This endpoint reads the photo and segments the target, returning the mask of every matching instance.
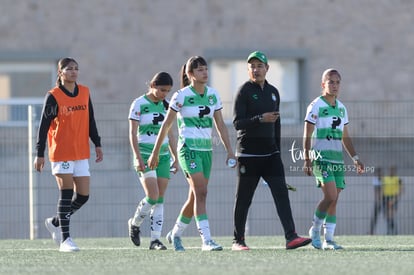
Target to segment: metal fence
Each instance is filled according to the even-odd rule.
[[[382,167],[386,169],[391,165],[397,165],[399,174],[403,180],[404,190],[399,202],[396,217],[399,234],[414,234],[413,213],[413,157],[414,150],[411,106],[414,102],[345,102],[351,114],[351,132],[354,137],[354,144],[367,167],[365,175],[357,176],[351,171],[347,172],[347,188],[342,192],[338,206],[338,217],[337,234],[368,234],[374,203],[372,180],[376,167]],[[55,214],[58,195],[58,190],[48,162],[41,174],[34,172],[31,168],[33,160],[33,144],[40,115],[41,103],[37,101],[23,102],[6,102],[2,101],[0,108],[0,239],[20,238],[45,238],[49,237],[43,223],[46,218]],[[87,204],[71,218],[71,232],[74,237],[124,237],[128,235],[127,220],[133,215],[137,202],[145,195],[132,168],[132,157],[128,136],[128,116],[129,103],[119,104],[103,104],[95,103],[95,113],[104,151],[104,161],[96,165],[91,159],[91,196]],[[283,141],[282,139],[283,157],[288,182],[296,187],[298,191],[289,193],[298,234],[306,234],[311,222],[314,209],[321,196],[321,191],[316,188],[313,177],[306,177],[300,170],[302,162],[294,158],[294,151],[301,147],[303,123],[299,122],[282,125]],[[231,236],[233,231],[233,221],[232,217],[236,177],[235,169],[226,168],[224,150],[216,134],[214,134],[213,170],[209,185],[208,204],[208,214],[213,235]],[[247,234],[254,235],[282,235],[283,233],[269,190],[264,182],[260,182],[249,214]],[[172,176],[165,198],[165,212],[164,235],[173,225],[188,192],[188,186],[182,173]],[[385,234],[385,221],[383,211],[380,216],[375,234]],[[185,234],[194,236],[198,234],[193,222]],[[142,234],[149,235],[149,222],[145,221],[141,228]],[[229,123],[228,128],[233,144],[235,144],[235,131]]]

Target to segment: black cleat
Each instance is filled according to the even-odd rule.
[[[157,239],[153,241],[151,241],[149,249],[152,250],[167,250],[167,247],[161,242]]]
[[[130,237],[132,242],[137,246],[140,246],[140,231],[139,227],[132,224],[132,218],[128,220],[128,224],[129,234]]]

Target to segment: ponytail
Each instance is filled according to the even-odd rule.
[[[186,64],[184,64],[181,68],[180,72],[181,78],[180,76],[181,82],[181,88],[183,88],[190,85],[191,84],[187,74],[186,71]]]
[[[58,87],[62,85],[61,80],[59,75],[58,74],[56,82],[56,86],[58,86]]]

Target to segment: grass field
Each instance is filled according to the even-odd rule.
[[[126,238],[74,239],[82,251],[75,253],[59,253],[51,239],[27,240],[0,240],[0,274],[133,274],[192,274],[196,275],[233,274],[279,274],[283,275],[292,274],[363,274],[414,274],[414,236],[338,236],[336,240],[346,249],[339,251],[325,251],[317,250],[309,246],[293,250],[284,250],[284,239],[280,236],[253,237],[249,236],[246,241],[252,250],[236,252],[231,251],[231,237],[219,237],[214,239],[223,246],[225,250],[218,252],[202,252],[200,248],[200,239],[196,237],[186,237],[182,239],[187,251],[180,253],[174,252],[168,243],[168,251],[148,251],[149,238],[142,238],[142,246],[136,247]]]

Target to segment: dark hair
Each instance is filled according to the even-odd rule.
[[[173,86],[173,80],[169,73],[165,72],[158,72],[158,73],[154,75],[154,76],[150,82],[150,86],[156,86],[163,85],[168,86],[166,85]]]
[[[338,70],[333,68],[328,68],[330,69],[327,69],[323,72],[322,77],[322,82],[325,82],[329,76],[330,77],[332,75],[337,75],[341,80],[341,76]]]
[[[77,61],[73,58],[69,57],[67,57],[60,59],[58,62],[58,74],[56,82],[57,87],[58,86],[62,85],[59,73],[61,71],[69,65],[69,63],[73,62],[77,64],[75,65],[78,65]]]
[[[181,81],[180,85],[182,89],[183,88],[189,85],[190,85],[190,81],[186,73],[186,64],[185,64],[181,67],[180,72],[181,77]]]
[[[203,57],[199,56],[193,56],[182,66],[181,71],[181,88],[185,87],[189,85],[190,85],[190,81],[188,77],[188,73],[192,71],[200,66],[207,66],[207,62],[206,61]]]

